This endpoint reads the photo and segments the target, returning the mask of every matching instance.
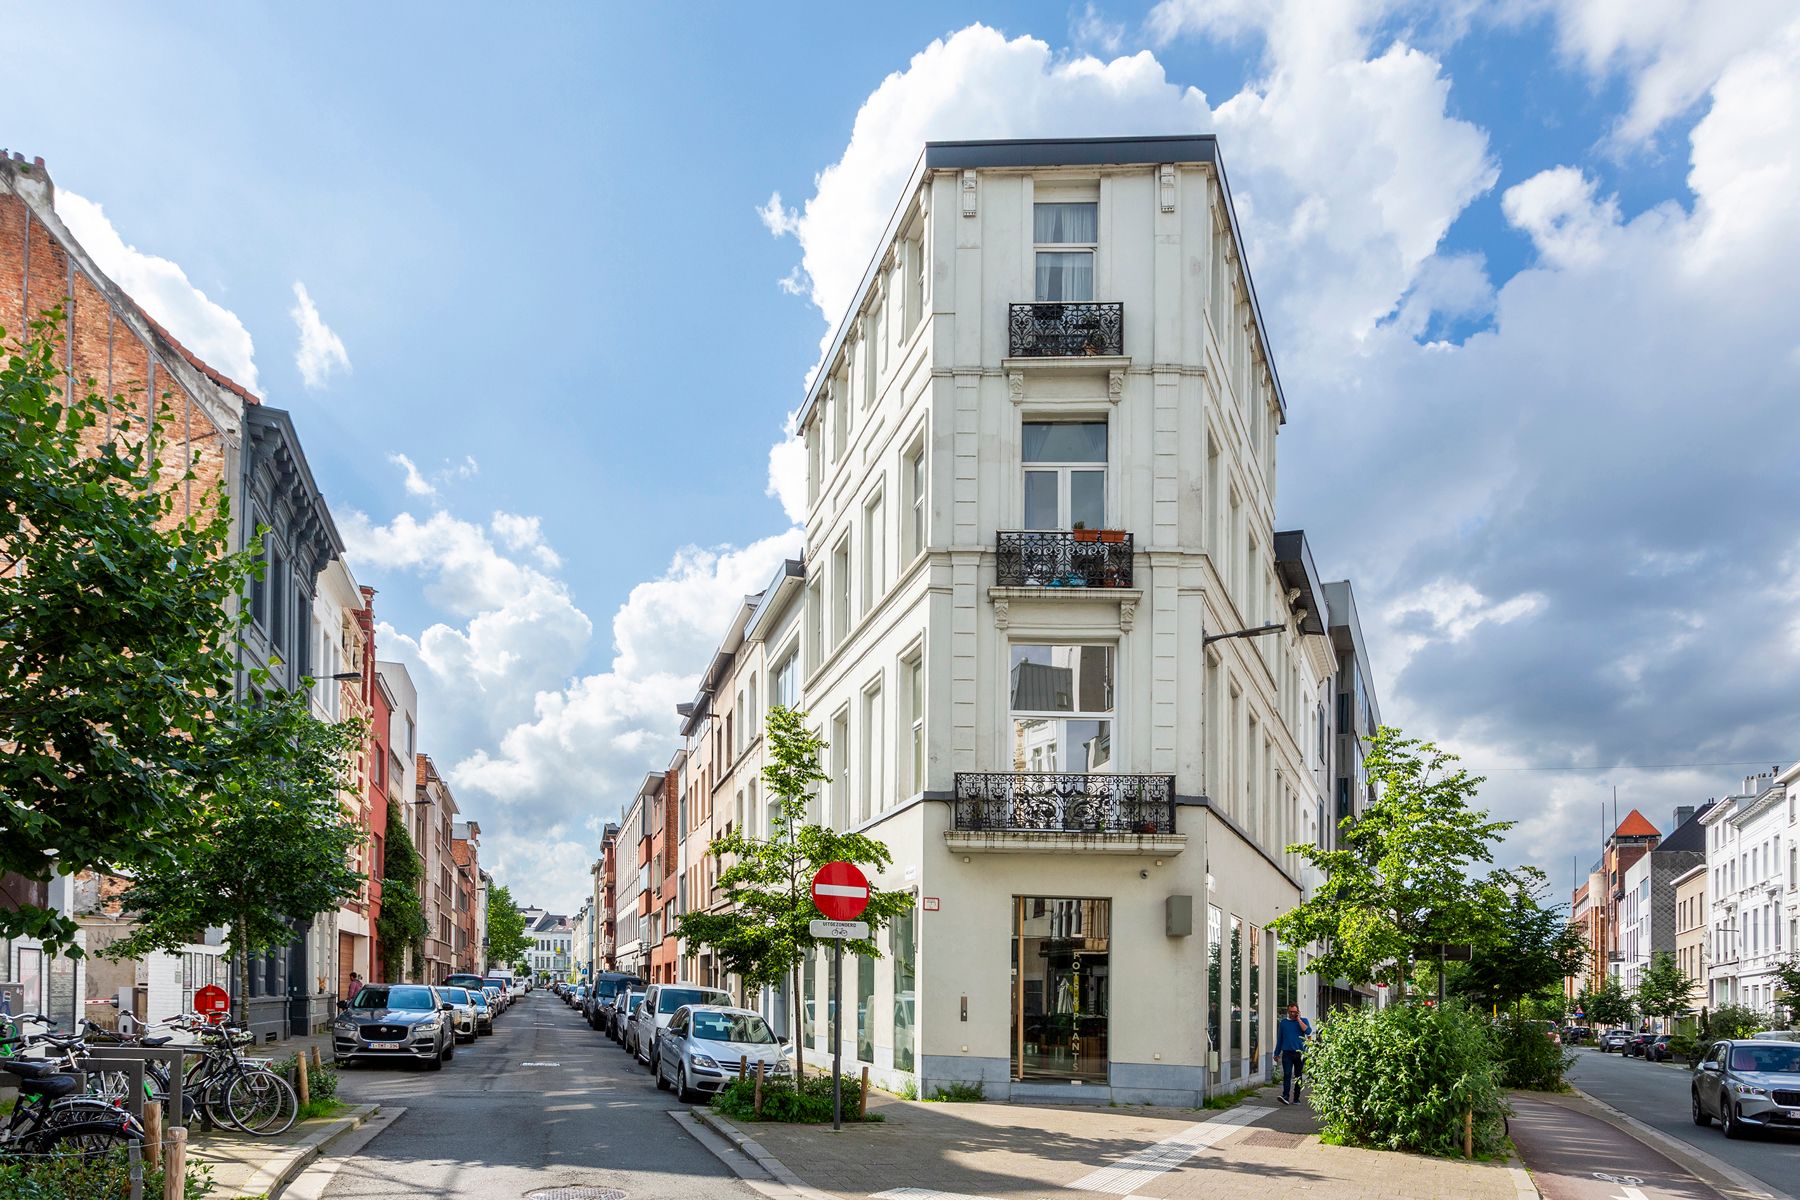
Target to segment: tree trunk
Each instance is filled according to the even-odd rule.
[[[791,989],[794,999],[794,1022],[792,1026],[792,1040],[795,1047],[796,1063],[795,1079],[800,1082],[804,1082],[804,1006],[806,998],[802,992],[801,987],[804,976],[801,965],[797,963],[791,968],[792,984]]]
[[[239,987],[238,992],[238,1023],[241,1027],[248,1028],[248,1005],[250,981],[250,971],[249,954],[246,944],[247,934],[247,922],[241,915],[235,924],[233,940],[235,954],[238,964]]]

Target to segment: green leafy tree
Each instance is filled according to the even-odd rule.
[[[422,898],[423,863],[397,805],[388,803],[387,835],[383,851],[381,909],[376,925],[384,982],[397,982],[403,979],[408,949],[415,963],[424,962],[424,944],[429,931]]]
[[[1561,906],[1547,906],[1542,901],[1549,887],[1546,875],[1536,867],[1525,867],[1507,876],[1498,885],[1505,899],[1497,911],[1490,935],[1458,975],[1457,992],[1480,1005],[1516,1008],[1527,998],[1553,992],[1560,999],[1562,982],[1581,968],[1588,954],[1581,932],[1568,923]]]
[[[1370,740],[1365,766],[1380,793],[1363,814],[1342,823],[1341,849],[1322,849],[1307,842],[1287,848],[1322,870],[1325,879],[1315,895],[1271,924],[1283,942],[1296,945],[1320,944],[1324,951],[1314,959],[1314,970],[1324,978],[1343,977],[1354,983],[1410,978],[1414,959],[1437,945],[1484,945],[1494,936],[1506,875],[1471,878],[1471,867],[1492,861],[1492,845],[1514,823],[1494,820],[1471,804],[1482,778],[1454,766],[1456,756],[1383,725]]]
[[[530,975],[529,969],[524,960],[531,947],[531,940],[526,936],[525,921],[506,886],[494,886],[488,893],[486,926],[488,943],[486,952],[489,963],[515,963],[514,971],[522,977]]]
[[[1800,955],[1784,959],[1772,969],[1778,988],[1777,1001],[1789,1026],[1800,1025]]]
[[[1618,978],[1609,974],[1597,987],[1584,991],[1581,1000],[1589,1022],[1595,1026],[1616,1026],[1629,1025],[1635,1017],[1635,1008],[1632,996],[1626,992]]]
[[[729,972],[737,974],[752,988],[789,981],[795,1007],[793,1029],[803,1028],[800,964],[822,944],[807,928],[820,915],[811,898],[811,879],[827,862],[848,861],[878,873],[892,861],[884,843],[861,834],[839,832],[805,821],[810,790],[827,778],[819,764],[819,753],[827,745],[805,726],[803,713],[778,705],[769,710],[766,726],[770,759],[761,772],[765,793],[778,801],[777,823],[769,839],[750,838],[738,829],[712,843],[711,853],[725,864],[716,884],[731,907],[719,912],[693,911],[678,917],[677,934],[691,945],[710,947]],[[847,951],[862,957],[881,957],[872,935],[913,906],[910,893],[872,888],[862,919],[870,924],[872,938],[845,943]],[[796,1054],[802,1071],[804,1050],[796,1037]]]
[[[153,949],[176,951],[209,927],[224,927],[238,976],[239,1020],[245,1019],[251,957],[286,946],[295,937],[292,921],[327,912],[356,895],[364,877],[350,866],[350,855],[365,833],[343,803],[343,793],[353,788],[352,755],[362,746],[367,724],[359,720],[325,722],[311,715],[308,680],[292,692],[272,691],[258,700],[220,704],[215,725],[194,748],[199,758],[194,812],[182,856],[136,868],[119,903],[137,922],[136,930],[107,949],[108,957],[134,957]]]
[[[1665,951],[1654,952],[1651,961],[1640,978],[1634,997],[1637,1008],[1646,1015],[1659,1018],[1666,1022],[1689,1011],[1692,1006],[1692,997],[1695,985],[1678,966],[1672,953]]]
[[[193,516],[183,514],[192,469],[177,475],[156,454],[169,440],[143,418],[144,403],[102,396],[89,379],[79,395],[65,395],[57,331],[61,313],[53,310],[0,358],[0,645],[0,881],[11,878],[15,896],[0,882],[0,939],[23,935],[41,938],[56,952],[73,953],[74,922],[28,899],[18,882],[43,883],[56,871],[169,869],[186,845],[172,834],[187,814],[196,754],[210,727],[211,698],[232,694],[240,598],[255,567],[251,555],[228,553],[230,525],[222,490],[193,494]],[[109,424],[114,436],[94,449]]]

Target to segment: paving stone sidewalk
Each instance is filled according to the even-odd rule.
[[[1236,1109],[1217,1111],[1126,1106],[1101,1108],[908,1102],[871,1093],[871,1106],[885,1121],[845,1128],[728,1122],[708,1113],[708,1121],[736,1140],[746,1137],[809,1186],[840,1200],[861,1200],[891,1192],[895,1200],[990,1198],[994,1200],[1092,1200],[1097,1195],[1127,1195],[1168,1200],[1267,1200],[1274,1194],[1311,1193],[1334,1200],[1520,1200],[1537,1195],[1525,1174],[1503,1164],[1446,1160],[1323,1145],[1317,1138],[1314,1115],[1304,1106],[1279,1106],[1267,1088]]]
[[[343,1107],[335,1117],[299,1121],[281,1135],[265,1138],[224,1131],[200,1132],[197,1126],[190,1130],[189,1158],[210,1166],[215,1188],[211,1200],[228,1200],[275,1195],[317,1157],[324,1146],[363,1124],[379,1110],[371,1104]]]

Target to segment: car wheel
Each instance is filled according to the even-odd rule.
[[[445,1044],[442,1054],[443,1061],[449,1062],[454,1058],[455,1052],[455,1043],[456,1039],[453,1037]]]
[[[1698,1125],[1703,1128],[1712,1124],[1712,1118],[1700,1103],[1700,1090],[1696,1088],[1689,1091],[1689,1097],[1694,1101],[1694,1124]]]
[[[685,1065],[681,1069],[678,1077],[677,1098],[683,1104],[694,1104],[699,1102],[700,1098],[696,1091],[690,1087]]]
[[[656,1086],[660,1090],[669,1090],[670,1084],[662,1068],[662,1064],[659,1060],[654,1069]]]
[[[442,1071],[444,1064],[444,1058],[441,1054],[436,1054],[425,1063],[425,1068],[430,1071]]]
[[[1741,1139],[1746,1135],[1747,1131],[1735,1111],[1736,1105],[1727,1099],[1721,1103],[1719,1119],[1721,1131],[1726,1138],[1734,1140]]]

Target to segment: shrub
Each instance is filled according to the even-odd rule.
[[[1671,1056],[1684,1059],[1692,1069],[1697,1068],[1698,1061],[1708,1043],[1698,1034],[1685,1031],[1672,1035],[1669,1045]]]
[[[762,1087],[762,1110],[759,1116],[755,1109],[755,1081],[750,1079],[729,1082],[715,1097],[712,1108],[732,1119],[798,1123],[829,1122],[832,1118],[832,1083],[829,1075],[811,1075],[798,1088],[792,1080],[765,1080]],[[861,1095],[861,1079],[845,1076],[842,1081],[842,1115],[846,1121],[857,1121]],[[881,1120],[878,1115],[869,1115],[867,1121]]]
[[[23,1159],[0,1164],[0,1200],[125,1200],[129,1195],[129,1168],[126,1154],[121,1150],[102,1155],[80,1155],[56,1156],[40,1160]],[[189,1166],[183,1193],[185,1200],[202,1200],[215,1190],[210,1168],[200,1163]],[[143,1169],[143,1195],[162,1196],[165,1172],[145,1165]]]
[[[323,1107],[323,1102],[334,1101],[337,1095],[339,1076],[337,1070],[330,1065],[313,1066],[309,1059],[308,1068],[308,1097],[315,1107]],[[272,1069],[281,1074],[297,1089],[297,1052],[277,1060],[272,1065]]]
[[[1747,1038],[1757,1032],[1770,1028],[1767,1014],[1748,1005],[1720,1005],[1707,1013],[1701,1036],[1706,1040]]]
[[[1340,1143],[1447,1156],[1461,1154],[1464,1113],[1473,1110],[1475,1150],[1485,1155],[1499,1151],[1504,1139],[1504,1104],[1497,1085],[1493,1041],[1485,1021],[1456,1006],[1434,1007],[1397,1004],[1381,1009],[1346,1009],[1320,1024],[1316,1044],[1307,1050],[1305,1068],[1312,1104],[1328,1139]]]
[[[979,1082],[973,1083],[957,1082],[945,1087],[938,1087],[928,1099],[933,1102],[958,1103],[979,1102],[985,1100],[984,1085]]]
[[[1493,1029],[1500,1087],[1555,1092],[1568,1090],[1563,1077],[1575,1057],[1550,1040],[1541,1021],[1533,1021],[1510,1016],[1500,1019]]]

